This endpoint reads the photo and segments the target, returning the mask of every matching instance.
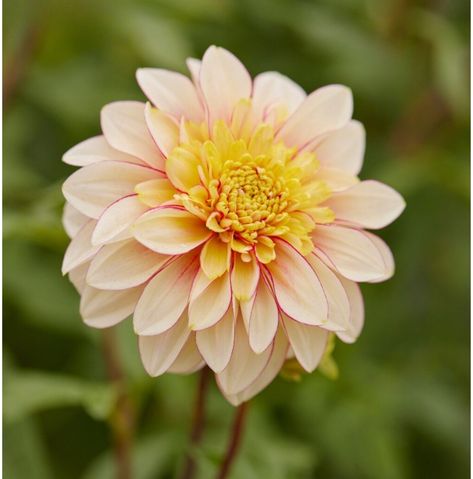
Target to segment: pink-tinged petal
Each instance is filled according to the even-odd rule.
[[[228,308],[226,314],[212,327],[196,332],[196,338],[198,349],[208,365],[213,371],[217,373],[222,371],[227,365],[230,359],[233,350],[234,344],[235,317],[232,308]]]
[[[134,328],[136,333],[140,335],[154,335],[162,333],[174,325],[186,308],[188,303],[191,287],[198,268],[198,264],[196,256],[192,254],[179,257],[158,273],[147,285],[137,305],[134,316]]]
[[[386,266],[382,256],[378,249],[365,233],[359,230],[333,225],[328,226],[318,225],[312,234],[313,244],[325,254],[319,257],[330,267],[348,279],[355,281],[371,281],[382,278],[386,276]]]
[[[122,161],[130,163],[145,164],[143,161],[136,157],[127,154],[113,148],[108,144],[104,136],[100,135],[86,140],[76,145],[70,149],[64,154],[62,159],[65,163],[76,166],[83,166],[102,161]]]
[[[245,262],[241,260],[241,254],[236,254],[234,258],[231,280],[233,293],[237,300],[247,301],[254,295],[260,276],[260,269],[257,261],[252,257],[250,262]]]
[[[321,283],[327,299],[328,305],[328,317],[326,322],[319,327],[332,331],[341,331],[345,330],[349,327],[350,307],[348,296],[338,276],[328,267],[314,254],[311,254],[306,257],[308,261],[317,275]]]
[[[243,402],[247,401],[256,395],[269,385],[280,371],[285,361],[288,348],[288,342],[284,334],[280,328],[274,341],[272,353],[266,366],[260,374],[249,386],[239,393],[232,395],[225,395],[229,402],[235,406],[237,406]]]
[[[192,289],[189,306],[189,327],[194,330],[201,330],[215,325],[225,314],[230,309],[232,297],[229,274],[227,273],[213,280],[211,280],[200,270],[195,279]]]
[[[333,168],[321,168],[317,173],[316,179],[324,181],[332,192],[337,192],[345,190],[359,183],[359,179],[355,176],[342,170],[337,169]]]
[[[351,90],[344,86],[340,85],[330,85],[321,88],[310,94],[288,119],[283,125],[277,134],[277,138],[282,140],[289,146],[294,146],[302,148],[315,138],[328,132],[343,127],[351,118],[353,107],[353,102]]]
[[[264,280],[260,280],[258,285],[249,323],[249,342],[253,351],[258,354],[266,350],[273,340],[278,328],[279,316],[277,305],[272,292]]]
[[[131,227],[136,220],[149,209],[145,204],[138,200],[138,196],[134,194],[120,199],[108,206],[98,220],[97,224],[92,236],[92,243],[99,245],[118,240],[128,239],[132,237]]]
[[[179,144],[179,127],[167,114],[153,107],[147,102],[145,110],[145,117],[148,128],[156,144],[164,157],[167,157],[172,150],[174,148]]]
[[[101,127],[107,142],[114,148],[128,154],[139,158],[149,165],[162,171],[164,170],[164,159],[153,140],[145,122],[145,104],[140,102],[132,101],[122,101],[111,103],[102,108],[101,115]]]
[[[204,54],[200,71],[200,84],[207,106],[210,124],[219,119],[225,120],[229,121],[235,104],[241,99],[250,97],[252,88],[252,81],[248,72],[241,62],[230,52],[220,47],[210,46]]]
[[[137,70],[136,74],[138,83],[145,94],[154,105],[164,112],[175,117],[178,121],[183,117],[190,120],[198,122],[203,120],[204,114],[203,108],[199,100],[195,87],[189,78],[179,73],[161,69],[147,68],[142,68]]]
[[[250,385],[261,373],[267,364],[272,352],[272,345],[266,349],[263,353],[259,354],[254,353],[249,344],[247,333],[240,317],[237,321],[235,331],[235,340],[234,347],[231,358],[226,368],[221,372],[216,375],[218,385],[225,395],[233,395],[239,393]]]
[[[305,324],[318,325],[325,323],[327,319],[328,309],[327,300],[320,282],[317,276],[305,258],[291,246],[283,241],[277,240],[276,251],[276,260],[266,265],[271,275],[274,290],[279,307],[290,317]]]
[[[69,279],[79,294],[82,294],[83,290],[87,286],[86,281],[86,277],[90,262],[86,262],[75,268],[71,270],[68,274]]]
[[[190,213],[186,210],[175,207],[169,207],[159,207],[142,215],[136,222],[133,228],[135,238],[144,245],[156,252],[173,255],[185,253],[193,249],[202,244],[209,239],[213,232],[206,228],[205,224],[201,219]]]
[[[276,72],[265,72],[256,76],[254,80],[252,99],[252,109],[258,122],[262,121],[268,109],[275,106],[282,107],[287,115],[291,115],[301,104],[307,96],[303,89],[297,84],[287,77]]]
[[[339,278],[346,292],[350,305],[350,318],[348,330],[335,333],[341,340],[347,343],[352,343],[356,341],[362,330],[364,322],[364,304],[362,295],[358,284],[339,276]]]
[[[89,261],[97,252],[99,250],[99,246],[92,245],[91,241],[91,237],[97,221],[90,220],[89,222],[85,224],[77,234],[71,241],[65,253],[62,265],[62,274],[64,275],[84,263]]]
[[[245,301],[241,300],[239,303],[242,319],[247,333],[249,333],[249,327],[251,315],[252,310],[256,295],[254,293],[253,295],[249,300]]]
[[[359,183],[341,192],[334,194],[325,204],[331,208],[334,212],[337,220],[345,221],[361,227],[372,229],[381,229],[393,221],[401,214],[405,207],[405,203],[401,195],[390,187],[377,181],[367,180]]]
[[[169,256],[158,254],[146,248],[133,239],[104,245],[95,256],[92,261],[87,276],[87,283],[92,286],[99,289],[116,290],[122,290],[137,286],[145,282],[163,266],[166,262],[170,260]]]
[[[174,362],[183,348],[189,337],[190,333],[188,326],[188,319],[185,311],[173,327],[158,335],[152,336],[139,336],[139,348],[142,361],[146,371],[151,376],[156,377],[164,374]]]
[[[356,176],[360,171],[362,166],[365,149],[365,131],[363,125],[356,120],[352,120],[343,127],[329,133],[315,146],[314,150],[318,159],[324,167],[339,169]]]
[[[64,183],[62,189],[65,198],[78,210],[85,215],[97,219],[107,207],[122,197],[133,194],[135,186],[139,183],[161,177],[160,173],[148,167],[116,161],[104,161],[83,167],[71,175]]]
[[[200,354],[196,344],[195,334],[191,334],[178,356],[167,372],[178,374],[190,374],[202,368],[205,364],[205,363]]]
[[[319,363],[323,355],[327,342],[328,332],[320,327],[302,324],[283,315],[283,322],[286,333],[295,355],[300,364],[306,371],[311,372],[315,370]]]
[[[192,80],[194,84],[197,88],[200,88],[199,81],[200,83],[200,70],[202,62],[199,60],[191,57],[186,59],[186,64],[188,68],[191,75]]]
[[[385,281],[393,276],[395,271],[395,264],[393,255],[390,249],[387,245],[382,239],[375,235],[368,232],[363,233],[370,239],[377,249],[382,257],[385,267],[385,271],[383,275],[370,281],[374,283]]]
[[[68,236],[71,238],[75,237],[82,227],[91,219],[87,216],[83,215],[80,211],[73,207],[70,203],[66,202],[64,206],[62,221],[65,230]]]
[[[115,325],[132,314],[134,310],[143,288],[139,287],[122,291],[108,291],[96,289],[87,285],[82,294],[80,306],[80,312],[83,319],[86,324],[92,327],[99,328],[106,328]]]

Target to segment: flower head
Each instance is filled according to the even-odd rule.
[[[188,60],[192,81],[183,75],[159,69],[138,69],[137,80],[150,102],[115,102],[104,107],[101,115],[102,135],[84,141],[64,154],[64,162],[82,167],[67,179],[62,189],[67,200],[63,223],[72,240],[64,258],[63,269],[81,294],[81,314],[88,325],[100,328],[112,326],[132,314],[144,367],[153,377],[168,372],[191,373],[207,364],[215,372],[220,389],[234,405],[246,400],[269,384],[289,357],[309,372],[316,368],[324,353],[330,335],[335,334],[344,342],[354,342],[363,326],[363,304],[357,282],[387,280],[394,272],[392,255],[382,239],[364,230],[385,227],[403,211],[404,201],[393,189],[375,181],[361,181],[357,178],[364,154],[364,128],[352,118],[351,90],[339,85],[325,86],[308,95],[289,79],[275,72],[261,73],[253,81],[241,63],[227,50],[210,46],[201,61]]]

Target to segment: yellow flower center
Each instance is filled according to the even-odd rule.
[[[319,164],[314,153],[298,151],[285,145],[275,137],[272,127],[267,124],[251,127],[249,118],[240,113],[233,116],[241,119],[229,125],[222,121],[216,121],[210,134],[206,125],[197,125],[187,121],[181,125],[181,143],[171,151],[166,161],[166,169],[169,179],[180,192],[175,194],[173,200],[203,220],[208,228],[218,234],[222,242],[229,244],[232,250],[241,254],[243,261],[250,261],[252,253],[256,255],[259,261],[267,263],[275,258],[273,239],[279,237],[289,242],[304,255],[312,252],[313,246],[310,234],[318,223],[327,223],[333,221],[333,213],[329,208],[318,206],[330,196],[330,191],[325,182],[317,178]],[[146,202],[144,193],[139,197]],[[247,107],[246,103],[240,106]]]

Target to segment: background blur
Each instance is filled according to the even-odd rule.
[[[328,83],[345,83],[354,90],[355,117],[364,123],[368,132],[366,160],[361,178],[376,178],[395,187],[405,196],[408,207],[400,219],[381,233],[394,250],[398,274],[388,283],[364,286],[367,320],[364,333],[354,346],[337,344],[334,354],[341,374],[334,381],[317,372],[294,384],[279,378],[253,402],[242,451],[232,475],[233,479],[351,479],[468,478],[469,469],[469,101],[468,78],[469,1],[453,0],[305,0],[80,0],[4,1],[4,476],[9,479],[106,479],[114,477],[111,431],[117,431],[116,400],[121,386],[134,410],[135,479],[174,478],[180,470],[189,428],[196,377],[166,376],[150,380],[141,367],[130,321],[105,335],[83,325],[78,314],[78,296],[59,270],[67,239],[61,227],[61,183],[74,169],[60,162],[63,151],[99,132],[99,109],[109,101],[144,98],[134,80],[136,67],[153,66],[185,71],[184,58],[201,55],[210,43],[221,45],[236,53],[253,74],[275,69],[291,77],[309,91]],[[212,477],[223,451],[233,410],[211,384],[208,425],[203,447],[196,451],[202,479]],[[123,380],[117,382],[113,371],[107,373],[104,358],[110,355],[114,333],[123,367]]]

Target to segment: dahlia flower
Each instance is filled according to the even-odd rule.
[[[258,393],[274,379],[287,359],[295,359],[305,371],[312,372],[321,360],[330,334],[348,343],[355,341],[364,323],[364,307],[357,282],[378,282],[388,279],[395,269],[391,252],[382,240],[364,229],[382,229],[403,211],[405,201],[391,188],[374,180],[358,180],[364,152],[365,134],[362,124],[352,119],[352,91],[341,85],[327,85],[308,95],[295,83],[279,73],[267,72],[252,78],[237,58],[226,50],[211,45],[201,60],[187,60],[192,80],[179,73],[146,67],[137,71],[138,82],[149,102],[124,101],[107,104],[101,112],[102,134],[76,145],[63,156],[65,163],[81,167],[66,180],[62,188],[66,199],[64,226],[71,239],[62,268],[81,295],[80,312],[87,326],[106,329],[132,315],[144,368],[153,377],[167,372],[190,373],[208,365],[215,373],[219,388],[232,404],[238,404]]]

